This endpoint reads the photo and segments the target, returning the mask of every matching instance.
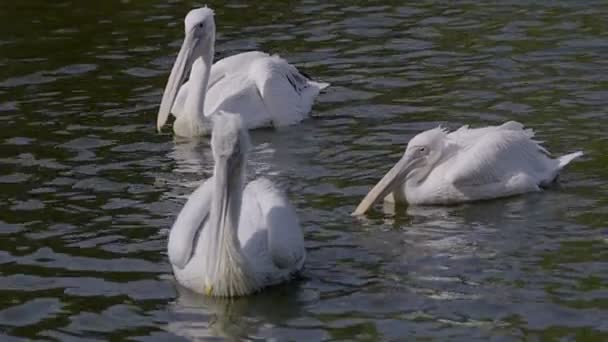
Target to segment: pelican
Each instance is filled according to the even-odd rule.
[[[582,155],[580,151],[562,156],[556,159],[551,159],[547,150],[534,140],[534,132],[517,122],[510,121],[501,125],[474,129],[464,126],[450,133],[440,127],[423,132],[411,139],[403,156],[364,198],[352,215],[363,215],[380,197],[388,201],[403,202],[418,205],[448,204],[496,198],[538,191],[555,181],[560,170],[574,159]]]
[[[214,53],[215,35],[214,13],[210,8],[205,7],[189,11],[185,19],[185,37],[169,77],[161,102],[157,119],[157,128],[159,132],[166,122],[170,111],[176,118],[173,128],[176,135],[188,138],[210,133],[210,121],[206,118],[219,110],[237,113],[243,116],[244,126],[249,129],[270,126],[280,127],[297,123],[303,120],[311,109],[315,97],[330,84],[321,82],[314,82],[302,74],[292,65],[278,56],[256,51],[246,52],[225,58],[212,65]],[[190,70],[189,80],[180,87],[189,68]]]
[[[302,232],[295,211],[284,194],[268,179],[257,179],[244,186],[246,157],[249,147],[249,137],[239,115],[221,112],[214,116],[211,143],[213,157],[215,162],[213,176],[192,193],[177,218],[170,232],[168,244],[168,254],[177,282],[195,292],[218,297],[230,297],[250,294],[268,286],[288,280],[302,268],[306,256]]]

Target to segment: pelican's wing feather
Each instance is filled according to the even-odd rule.
[[[234,74],[246,74],[253,62],[261,58],[270,57],[267,53],[256,51],[250,51],[230,56],[222,59],[212,65],[208,88],[210,88],[221,78]]]
[[[261,178],[250,182],[247,187],[255,196],[262,215],[267,232],[268,252],[277,268],[294,271],[300,269],[304,263],[305,255],[304,239],[302,230],[294,208],[289,202],[285,194],[279,189],[269,180]]]
[[[297,70],[297,68],[290,64],[279,56],[275,55],[258,59],[250,66],[249,75],[255,82],[262,99],[275,127],[285,126],[297,123],[305,119],[312,107],[315,98],[321,90],[330,85],[329,84],[312,81]]]
[[[170,263],[181,269],[184,268],[192,256],[195,242],[209,215],[213,193],[213,177],[204,182],[201,186],[190,195],[186,203],[180,212],[170,231],[168,246],[168,252]]]
[[[208,116],[220,111],[224,111],[239,114],[241,117],[245,128],[250,129],[262,127],[267,127],[272,125],[272,120],[268,114],[263,101],[254,82],[245,75],[238,73],[233,73],[222,78],[215,83],[214,86],[208,89],[205,105],[205,114]]]
[[[527,130],[513,122],[498,126],[488,127],[477,129],[462,128],[448,135],[449,139],[457,145],[455,157],[449,159],[449,166],[446,176],[456,186],[460,185],[467,186],[484,185],[509,181],[512,177],[523,174],[529,177],[538,184],[549,178],[554,178],[558,169],[558,163],[547,156],[547,152],[537,141],[533,140],[534,134],[532,130]]]
[[[467,124],[448,134],[450,141],[455,142],[461,146],[467,146],[475,143],[478,139],[487,134],[498,131],[516,131],[525,134],[530,138],[534,138],[534,133],[532,129],[524,129],[523,124],[515,121],[510,121],[498,126],[491,126],[476,128],[470,128]]]

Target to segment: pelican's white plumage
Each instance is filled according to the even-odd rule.
[[[284,194],[267,179],[257,179],[244,186],[246,156],[249,145],[248,135],[238,115],[220,112],[215,116],[212,135],[212,148],[215,162],[214,175],[193,192],[174,223],[169,236],[168,253],[177,281],[182,285],[196,292],[214,296],[229,297],[249,294],[268,286],[285,281],[302,268],[306,256],[303,235],[295,211]]]
[[[297,123],[304,119],[310,111],[315,98],[329,83],[314,82],[303,75],[292,65],[278,56],[256,51],[242,53],[223,59],[212,65],[213,61],[215,38],[215,25],[213,11],[206,7],[190,11],[185,20],[185,38],[169,78],[158,113],[157,125],[158,131],[164,126],[170,112],[176,117],[174,130],[177,135],[190,137],[209,133],[210,123],[205,118],[220,110],[241,114],[244,126],[249,129],[268,126],[280,127]],[[191,69],[188,81],[182,85],[187,69]]]
[[[450,133],[443,129],[437,128],[423,132],[411,139],[403,156],[400,160],[365,197],[353,213],[357,215],[364,214],[378,199],[386,197],[386,200],[414,204],[447,204],[503,197],[530,192],[537,191],[553,182],[561,169],[574,159],[582,155],[582,152],[577,152],[554,159],[550,158],[546,149],[533,139],[535,133],[530,129],[526,129],[518,122],[511,121],[501,125],[474,129],[464,126]]]

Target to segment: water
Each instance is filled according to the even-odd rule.
[[[139,1],[55,2],[32,0],[0,5],[0,336],[3,341],[103,339],[157,340],[223,338],[293,340],[402,340],[406,337],[444,339],[582,339],[608,339],[608,144],[606,132],[608,128],[608,6],[602,1],[535,2],[525,1],[439,3],[427,1],[403,6],[400,1],[340,2],[332,5],[319,0],[209,3],[217,10],[217,58],[252,49],[278,53],[314,77],[333,84],[318,100],[311,121],[279,131],[263,130],[253,132],[255,148],[250,165],[251,174],[267,174],[287,190],[305,228],[309,260],[301,280],[229,303],[178,292],[167,260],[166,245],[168,230],[187,196],[212,171],[208,140],[191,143],[174,141],[172,135],[155,133],[155,116],[161,93],[182,37],[182,19],[192,2]],[[368,189],[392,166],[413,134],[441,123],[447,126],[494,124],[516,119],[537,130],[539,138],[556,154],[585,150],[586,157],[570,166],[561,178],[561,187],[540,194],[445,208],[377,208],[364,220],[348,216]]]

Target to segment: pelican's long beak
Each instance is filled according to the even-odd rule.
[[[390,193],[395,190],[395,188],[401,185],[407,175],[411,170],[416,160],[406,154],[394,165],[363,199],[352,214],[354,216],[359,215],[363,215],[378,199],[383,198]]]
[[[228,180],[230,172],[227,161],[228,160],[222,158],[217,160],[214,172],[215,184],[214,203],[217,215],[213,224],[216,224],[222,228],[227,224],[228,216],[228,210],[230,199],[230,192]],[[223,231],[223,228],[218,231]]]
[[[159,132],[166,122],[178,93],[178,91],[184,80],[186,75],[186,71],[190,68],[194,60],[192,56],[199,39],[191,35],[187,34],[182,45],[174,64],[165,89],[160,106],[157,118],[157,129]]]

